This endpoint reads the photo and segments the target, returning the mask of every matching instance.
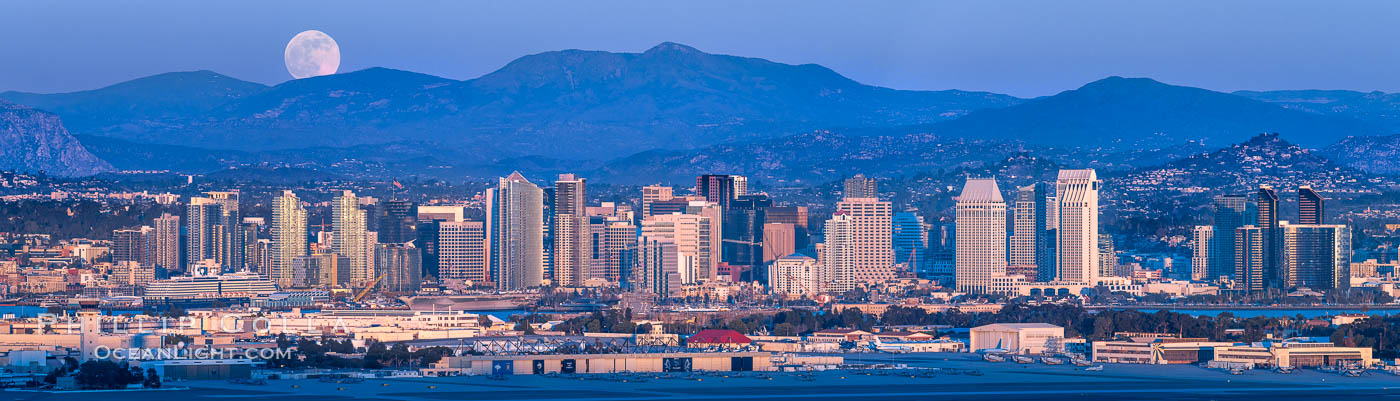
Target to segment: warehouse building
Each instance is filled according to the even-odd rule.
[[[1029,354],[1039,354],[1048,352],[1063,352],[1064,331],[1063,327],[1042,323],[1000,323],[975,327],[970,330],[970,348],[974,350],[1003,349],[1014,353]]]
[[[459,366],[474,375],[508,375],[596,373],[643,372],[739,371],[772,371],[771,352],[743,352],[683,353],[580,354],[518,355],[491,355],[448,357],[450,365]]]

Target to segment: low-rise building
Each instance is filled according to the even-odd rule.
[[[1055,348],[1062,348],[1061,344],[1064,338],[1064,327],[1043,323],[1000,323],[975,327],[970,330],[970,347],[973,351],[988,349],[1003,349],[1014,353],[1029,354],[1039,354],[1049,352],[1063,352]]]

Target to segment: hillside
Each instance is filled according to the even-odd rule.
[[[59,177],[86,176],[110,170],[111,165],[88,152],[64,127],[57,115],[0,100],[0,171],[8,171],[28,173],[43,173]]]

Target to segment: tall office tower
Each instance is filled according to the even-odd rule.
[[[272,255],[272,243],[270,239],[266,238],[261,238],[251,247],[252,251],[249,256],[250,262],[256,266],[255,272],[263,277],[271,277]]]
[[[746,176],[738,175],[730,175],[734,183],[734,196],[736,197],[748,195],[750,194],[748,188],[748,181]]]
[[[1051,233],[1048,229],[1047,222],[1050,192],[1049,185],[1042,182],[1018,188],[1013,213],[1013,234],[1010,240],[1008,274],[1025,274],[1027,281],[1053,281],[1057,272],[1055,268],[1055,257],[1052,251]]]
[[[509,176],[500,179],[498,186],[487,191],[487,248],[490,253],[490,269],[492,281],[496,283],[498,289],[509,290],[518,290],[542,285],[544,278],[543,239],[544,191],[524,178],[520,173],[514,172]]]
[[[194,274],[196,269],[192,268],[202,263],[207,259],[216,259],[215,253],[214,227],[221,218],[220,205],[211,199],[202,197],[192,197],[187,205],[186,228],[186,246],[185,271],[189,274]]]
[[[1267,288],[1266,280],[1267,278],[1264,263],[1266,247],[1262,228],[1254,225],[1247,225],[1236,229],[1234,237],[1236,255],[1235,259],[1235,277],[1236,289],[1249,293],[1259,292]]]
[[[240,240],[243,245],[242,253],[244,261],[244,265],[243,270],[256,272],[262,269],[256,256],[258,241],[264,236],[263,231],[267,221],[262,217],[244,217],[241,222],[239,235],[243,236]]]
[[[204,194],[219,206],[219,214],[214,229],[221,233],[210,238],[215,242],[215,248],[219,251],[214,257],[226,271],[240,271],[246,268],[245,257],[244,253],[246,248],[243,242],[244,237],[241,230],[240,195],[239,191],[212,191]]]
[[[1099,219],[1098,193],[1100,184],[1093,169],[1081,169],[1077,170],[1061,170],[1057,179],[1056,190],[1058,222],[1056,254],[1059,272],[1058,279],[1064,281],[1095,284],[1100,266],[1098,243]]]
[[[590,217],[589,247],[590,251],[587,278],[591,280],[602,280],[609,283],[616,283],[621,284],[624,278],[625,263],[630,250],[634,249],[637,243],[638,228],[627,218],[611,218],[603,216]]]
[[[824,223],[824,242],[819,245],[821,269],[819,273],[819,280],[822,290],[835,294],[841,294],[856,288],[857,279],[855,274],[860,251],[857,239],[857,231],[856,220],[849,212],[837,211]]]
[[[1104,234],[1100,233],[1098,241],[1099,261],[1098,277],[1115,277],[1118,264],[1115,246],[1113,237],[1109,234]]]
[[[1208,265],[1206,277],[1213,279],[1223,276],[1233,276],[1236,270],[1235,232],[1240,227],[1247,225],[1253,225],[1255,217],[1251,212],[1250,200],[1244,195],[1219,195],[1214,198],[1214,214],[1213,227],[1215,244],[1208,248],[1212,251]]]
[[[374,231],[379,233],[379,243],[400,244],[415,240],[417,236],[416,230],[417,218],[417,203],[405,200],[389,200],[379,204],[375,209],[377,223]]]
[[[1211,276],[1214,272],[1212,264],[1214,255],[1217,251],[1213,248],[1217,245],[1215,226],[1199,225],[1194,227],[1190,244],[1192,253],[1191,264],[1191,279],[1197,281],[1215,280],[1219,276]]]
[[[1274,189],[1267,185],[1261,185],[1256,194],[1257,214],[1256,223],[1261,232],[1261,239],[1263,243],[1262,265],[1265,287],[1281,288],[1285,282],[1279,256],[1281,252],[1281,243],[1278,233],[1280,221],[1279,216],[1279,199]]]
[[[290,190],[284,190],[282,195],[272,199],[272,223],[270,228],[271,250],[271,263],[268,270],[268,278],[282,287],[290,287],[294,285],[294,271],[291,267],[292,260],[298,257],[306,255],[308,250],[308,219],[307,212],[301,204],[301,200]]]
[[[683,213],[701,216],[708,218],[709,226],[709,242],[708,254],[696,254],[692,255],[696,260],[696,279],[703,281],[711,280],[720,278],[719,266],[722,260],[722,256],[724,225],[723,219],[724,213],[719,204],[699,199],[689,201]],[[729,277],[732,281],[735,277]]]
[[[1298,192],[1298,197],[1299,217],[1298,224],[1309,225],[1318,225],[1325,224],[1325,217],[1324,198],[1309,186],[1300,186]]]
[[[180,216],[165,213],[154,220],[155,250],[155,262],[158,267],[167,270],[176,270],[180,268]]]
[[[380,281],[379,288],[385,291],[392,292],[409,293],[417,291],[422,285],[421,269],[421,255],[416,247],[412,243],[396,244],[385,243],[376,245],[375,257],[378,268],[385,278]]]
[[[772,206],[771,200],[764,194],[739,196],[731,202],[730,207],[723,211],[722,242],[723,240],[722,260],[733,268],[737,268],[741,273],[736,277],[732,277],[737,281],[755,281],[766,280],[767,276],[760,271],[763,264],[762,236],[767,208]]]
[[[774,223],[770,222],[764,224],[763,231],[763,261],[765,265],[783,257],[790,255],[796,252],[795,241],[795,227],[789,223]],[[770,273],[769,278],[773,277]]]
[[[347,190],[332,199],[332,227],[331,248],[334,253],[344,256],[349,260],[349,280],[352,285],[365,285],[376,278],[372,269],[372,254],[367,252],[370,248],[366,223],[366,212],[360,208],[360,201],[353,191]]]
[[[683,279],[682,284],[689,284],[697,280],[703,280],[707,277],[713,277],[714,271],[704,272],[708,269],[717,269],[718,261],[714,259],[714,250],[721,246],[714,234],[715,228],[712,223],[712,217],[699,214],[686,214],[674,213],[666,215],[654,215],[642,220],[641,235],[656,240],[664,240],[674,244],[677,251],[694,260],[689,267],[694,270],[694,274],[684,274],[677,277]]]
[[[580,286],[587,277],[591,252],[589,248],[589,221],[585,214],[586,204],[586,180],[573,174],[560,174],[555,184],[554,192],[552,237],[553,245],[551,256],[553,263],[553,283],[562,286]]]
[[[781,223],[793,225],[794,231],[794,250],[800,250],[806,249],[809,245],[809,215],[807,207],[803,206],[774,206],[767,208],[766,214],[766,223]]]
[[[924,255],[928,246],[927,231],[923,229],[924,223],[923,217],[914,210],[896,213],[892,216],[892,244],[895,263],[903,266],[911,272],[915,271],[920,265],[926,262]]]
[[[679,252],[676,244],[668,238],[656,238],[643,235],[638,238],[635,274],[635,286],[645,292],[657,294],[664,298],[679,292],[682,286],[681,259],[684,255]]]
[[[555,236],[557,228],[555,224],[555,187],[546,187],[541,189],[542,197],[542,244],[541,253],[543,282],[558,284],[555,269],[556,263],[554,255],[556,241]]]
[[[1283,265],[1286,286],[1290,288],[1304,287],[1316,290],[1345,289],[1350,287],[1351,235],[1349,228],[1344,225],[1330,225],[1312,224],[1300,225],[1284,224],[1280,228],[1283,245],[1280,259]]]
[[[862,174],[856,174],[855,176],[845,179],[843,185],[843,199],[868,198],[878,198],[879,196],[875,179],[866,177]]]
[[[155,235],[155,229],[148,226],[114,230],[112,238],[113,243],[111,251],[113,264],[123,262],[134,262],[143,267],[156,266]]]
[[[462,206],[418,206],[417,211],[417,239],[414,244],[419,248],[422,255],[423,277],[441,278],[437,246],[439,231],[439,222],[459,222],[464,220],[465,210]]]
[[[659,185],[650,185],[642,188],[642,218],[650,217],[653,214],[651,206],[653,202],[664,201],[668,201],[674,198],[674,191],[672,187]]]
[[[973,293],[990,293],[993,278],[1006,276],[1007,256],[1006,206],[996,181],[991,178],[968,178],[957,200],[955,208],[956,221],[955,282],[958,291]]]
[[[892,240],[892,203],[872,198],[850,198],[837,203],[837,211],[847,212],[853,220],[855,227],[854,238],[857,250],[854,262],[854,279],[859,282],[877,282],[895,278],[894,260]]]
[[[477,285],[490,282],[488,269],[485,224],[480,221],[442,221],[436,223],[438,233],[436,237],[437,258],[439,279],[445,282],[453,282],[462,281]]]
[[[726,211],[729,207],[731,201],[735,198],[734,183],[733,176],[727,175],[703,175],[698,177],[697,176],[695,193],[699,196],[703,197],[708,201],[717,203]]]

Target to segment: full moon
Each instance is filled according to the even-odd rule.
[[[299,79],[334,74],[338,69],[340,62],[340,51],[338,45],[329,35],[317,30],[308,30],[295,35],[286,45],[284,58],[288,72],[295,78]]]

